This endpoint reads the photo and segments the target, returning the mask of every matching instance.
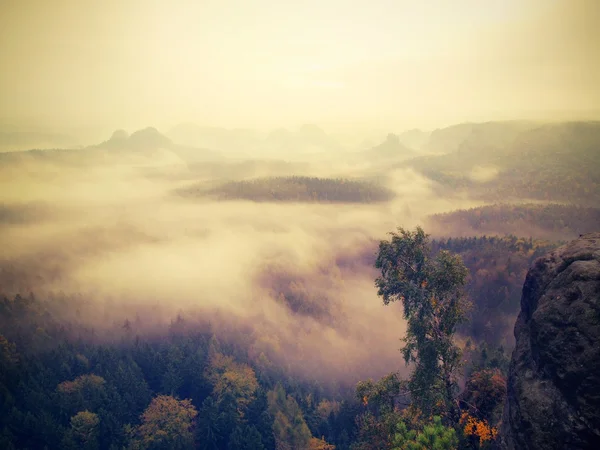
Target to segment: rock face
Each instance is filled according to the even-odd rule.
[[[600,233],[592,233],[583,236],[535,261],[526,278],[522,293],[521,310],[515,326],[516,347],[513,353],[508,380],[507,402],[505,406],[501,436],[502,447],[512,450],[535,449],[600,449]]]

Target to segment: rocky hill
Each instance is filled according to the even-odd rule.
[[[516,346],[512,358],[508,381],[508,394],[504,412],[502,436],[503,447],[507,449],[600,449],[600,233],[590,233],[583,236],[535,261],[527,276],[523,289],[520,314],[515,325]]]

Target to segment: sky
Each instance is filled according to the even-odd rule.
[[[133,129],[151,125],[164,129],[185,121],[214,126],[259,128],[290,127],[309,122],[329,126],[411,128],[431,128],[459,122],[522,118],[586,117],[600,110],[600,30],[600,2],[596,0],[350,0],[245,0],[172,0],[166,1],[135,0],[0,0],[0,123],[28,123],[64,129],[90,128]]]

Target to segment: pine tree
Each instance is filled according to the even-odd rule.
[[[237,426],[229,437],[228,450],[266,450],[262,442],[261,435],[254,426],[242,425],[244,426]]]

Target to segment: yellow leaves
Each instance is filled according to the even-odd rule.
[[[335,450],[335,445],[329,444],[322,438],[323,439],[317,439],[319,438],[312,437],[309,442],[309,450]]]
[[[368,397],[365,395],[362,400],[363,401],[363,405],[366,405],[364,406],[368,405]]]
[[[78,412],[75,416],[71,417],[71,425],[76,428],[79,428],[83,426],[87,426],[91,427],[95,426],[99,423],[99,419],[97,415],[89,411],[86,410]]]
[[[408,407],[401,411],[400,415],[402,419],[411,429],[418,428],[425,418],[421,410],[413,404],[411,403]]]
[[[478,419],[469,415],[467,412],[463,412],[460,419],[460,424],[465,426],[463,430],[466,436],[475,436],[479,438],[479,443],[481,446],[485,442],[495,440],[498,432],[496,428],[489,425],[487,421]]]
[[[432,296],[431,301],[431,303],[435,310],[436,307],[437,309],[438,303],[438,301],[435,296]]]
[[[340,403],[336,401],[330,401],[325,399],[320,402],[317,407],[318,414],[323,420],[327,420],[327,419],[331,413],[337,414],[340,409]]]
[[[16,364],[19,360],[19,356],[16,350],[16,345],[7,340],[3,335],[0,335],[0,361],[4,360],[5,364]]]
[[[207,376],[213,384],[213,391],[219,398],[228,391],[235,396],[239,406],[244,407],[252,401],[255,392],[258,388],[258,383],[253,369],[248,365],[235,362],[233,358],[216,352],[211,358],[210,365],[207,370]]]
[[[309,443],[312,435],[306,423],[301,409],[294,398],[286,393],[281,385],[277,385],[274,390],[268,392],[267,396],[268,400],[270,414],[274,417],[273,426],[272,426],[277,448],[295,450],[305,450],[309,447]]]
[[[85,444],[89,443],[94,439],[97,432],[97,428],[100,421],[99,417],[94,413],[86,410],[79,412],[70,419],[72,429],[74,436],[80,443]]]
[[[161,395],[154,398],[148,407],[141,416],[142,423],[137,430],[137,434],[140,436],[142,447],[147,448],[153,446],[163,446],[160,448],[175,448],[175,443],[182,442],[186,442],[193,443],[192,427],[193,421],[197,415],[197,412],[190,400],[178,400],[170,396]]]
[[[70,394],[78,392],[87,387],[100,388],[105,384],[105,380],[101,377],[96,375],[88,374],[77,377],[74,381],[66,381],[59,384],[57,388],[58,392],[66,394]]]
[[[422,281],[421,285],[421,289],[422,287],[423,289],[427,287],[428,283],[427,280],[423,280],[425,281]]]

